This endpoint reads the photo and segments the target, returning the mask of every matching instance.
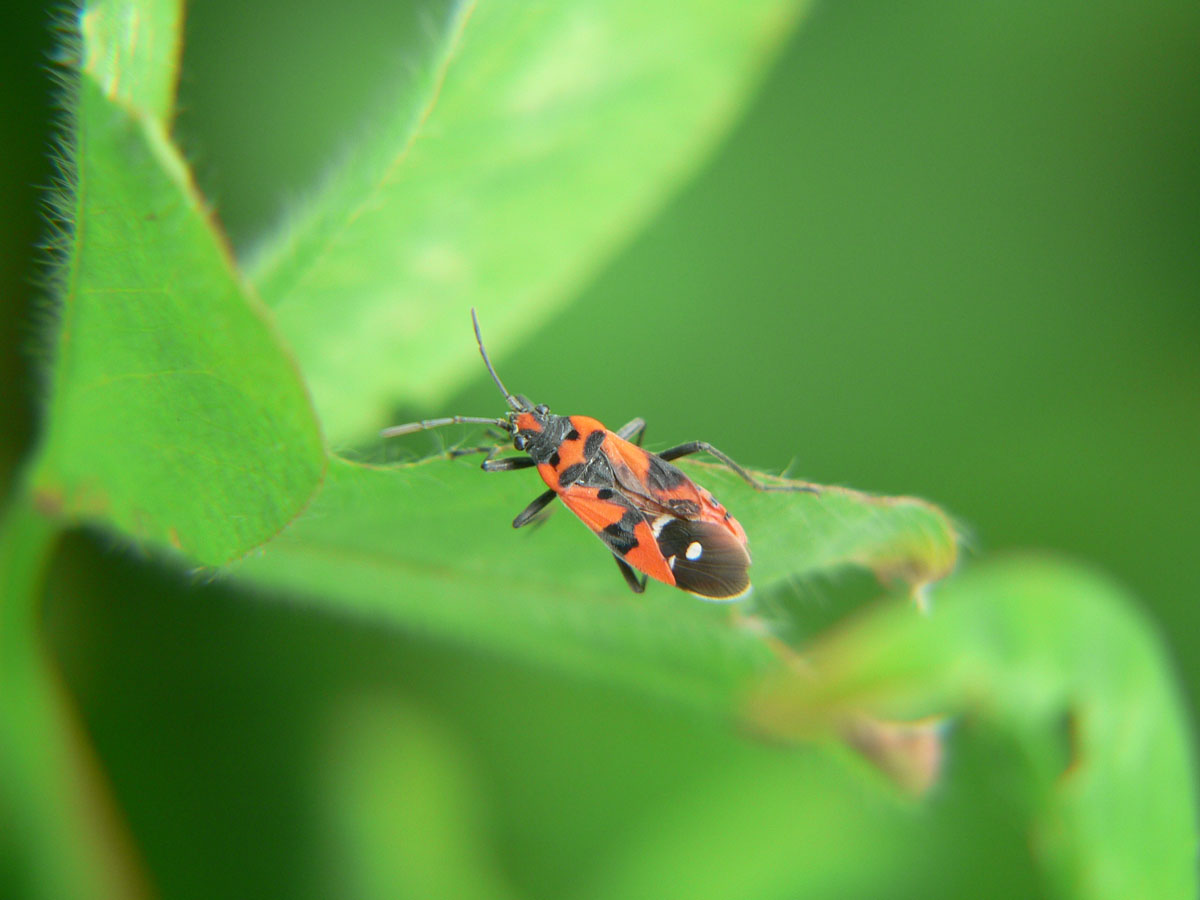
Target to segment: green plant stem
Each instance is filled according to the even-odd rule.
[[[0,881],[12,895],[39,898],[84,898],[144,895],[121,847],[123,830],[116,823],[72,709],[44,647],[41,632],[41,602],[47,567],[62,531],[60,523],[37,512],[26,492],[16,497],[0,519]]]

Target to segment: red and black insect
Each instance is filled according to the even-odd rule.
[[[390,437],[457,424],[486,424],[499,427],[512,436],[513,447],[528,456],[495,459],[502,446],[491,448],[481,466],[488,472],[536,467],[548,488],[513,520],[514,529],[529,523],[557,497],[607,545],[631,590],[643,592],[647,576],[710,600],[733,600],[748,592],[750,558],[745,530],[707,490],[696,484],[669,461],[699,452],[709,453],[758,490],[816,491],[812,487],[762,484],[725,454],[703,441],[690,442],[654,454],[641,447],[646,423],[638,417],[614,433],[592,417],[551,415],[548,407],[507,391],[494,369],[484,347],[475,310],[470,311],[479,348],[488,371],[511,409],[504,418],[457,416],[427,420],[386,428],[380,435]]]

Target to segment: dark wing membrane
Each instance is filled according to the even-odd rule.
[[[691,481],[685,473],[667,461],[611,434],[605,447],[609,450],[611,473],[618,487],[651,519],[664,514],[686,519],[702,519],[719,523],[723,520],[731,521],[725,509],[706,491]],[[730,531],[737,531],[741,527],[736,525],[729,526]]]
[[[672,512],[661,497],[677,494],[686,499],[699,500],[695,495],[695,488],[683,472],[640,447],[609,434],[605,445],[609,453],[609,460],[614,477],[621,490],[635,500],[639,507],[657,514]]]
[[[703,598],[718,600],[731,600],[743,595],[750,587],[748,572],[750,557],[744,545],[723,525],[704,521],[671,518],[662,526],[657,538],[659,550],[672,570],[677,586]]]

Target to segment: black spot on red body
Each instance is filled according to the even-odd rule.
[[[559,483],[560,487],[566,487],[576,482],[585,472],[586,466],[580,462],[569,466],[559,474]]]
[[[624,530],[618,522],[605,527],[604,532],[607,536],[606,543],[615,551],[625,556],[638,545],[638,541],[632,532]]]
[[[590,459],[596,456],[600,451],[606,437],[606,432],[602,430],[598,429],[589,434],[585,441],[584,454],[584,459]]]
[[[640,544],[633,531],[644,518],[634,508],[626,508],[620,520],[607,526],[603,529],[605,542],[616,552],[623,556],[627,554]]]
[[[560,463],[560,454],[556,451],[552,453],[552,454],[548,460],[548,464],[553,468],[557,468]]]
[[[612,498],[614,493],[612,489],[604,488],[597,491],[597,498],[601,500],[608,500]]]
[[[566,435],[565,440],[571,441],[578,440],[580,436],[579,432],[576,429],[572,428],[570,432]]]

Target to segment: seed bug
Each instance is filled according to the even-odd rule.
[[[613,433],[594,417],[553,415],[545,404],[534,405],[527,397],[510,393],[499,378],[485,349],[475,309],[470,310],[477,343],[486,368],[510,408],[503,418],[449,416],[385,428],[380,435],[386,438],[457,424],[483,424],[497,427],[511,437],[513,447],[527,455],[496,459],[503,445],[491,448],[481,465],[484,472],[508,471],[536,467],[547,488],[512,521],[515,529],[531,523],[557,496],[609,549],[630,589],[641,594],[649,577],[708,600],[725,601],[741,598],[750,588],[748,569],[751,562],[746,534],[740,523],[704,488],[696,484],[670,461],[700,452],[707,452],[759,491],[818,491],[806,485],[774,485],[761,482],[728,456],[706,442],[696,440],[656,453],[641,448],[646,422],[637,417]]]

